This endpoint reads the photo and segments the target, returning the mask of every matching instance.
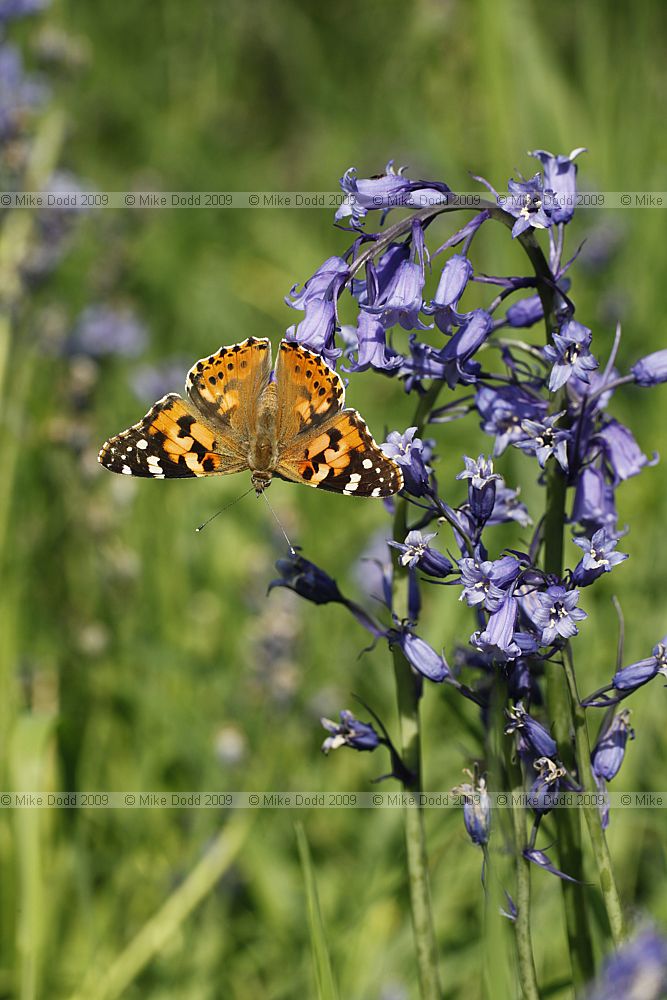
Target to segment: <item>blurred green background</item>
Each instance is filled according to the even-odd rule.
[[[385,649],[357,657],[367,638],[335,605],[315,609],[284,590],[265,595],[283,546],[267,509],[249,497],[197,536],[193,527],[244,488],[247,481],[130,482],[108,475],[95,462],[101,441],[135,421],[151,401],[132,388],[138,367],[169,365],[182,374],[202,354],[250,335],[278,339],[297,317],[282,296],[346,243],[328,210],[101,210],[82,219],[66,259],[18,310],[8,343],[2,403],[0,690],[2,788],[85,791],[368,790],[387,760],[344,752],[323,758],[319,720],[363,697],[395,729],[392,675]],[[97,190],[335,190],[343,169],[356,164],[362,177],[381,171],[389,157],[410,165],[410,176],[444,179],[454,188],[470,190],[469,170],[502,187],[510,175],[535,171],[529,148],[565,152],[585,144],[579,175],[582,190],[666,190],[664,6],[652,1],[627,9],[604,3],[367,0],[361,3],[219,2],[56,3],[41,18],[15,27],[31,65],[43,58],[45,37],[70,50],[52,73],[55,106],[67,116],[59,164]],[[307,885],[294,826],[300,821],[310,848],[328,949],[340,997],[414,1000],[416,985],[402,858],[402,817],[397,811],[225,811],[86,809],[0,812],[0,998],[277,999],[316,995]],[[665,343],[667,247],[664,210],[582,210],[568,233],[570,251],[588,238],[571,293],[604,359],[618,318],[624,323],[620,368]],[[582,601],[590,615],[575,648],[582,692],[595,689],[614,672],[617,625],[610,598],[616,593],[626,615],[626,664],[645,656],[666,631],[664,529],[667,470],[663,463],[619,490],[619,521],[633,528],[623,547],[632,557]],[[435,910],[446,997],[481,997],[480,967],[493,965],[493,996],[514,996],[511,947],[498,927],[484,949],[480,854],[467,842],[460,814],[427,812]],[[358,558],[389,527],[382,507],[275,483],[270,497],[293,540],[361,601]],[[615,813],[609,834],[623,896],[636,911],[666,920],[664,813]],[[427,788],[447,791],[476,754],[475,719],[444,690],[429,688],[425,699]],[[83,308],[93,301],[133,308],[150,333],[139,357],[90,360],[61,349]],[[614,790],[662,788],[664,693],[657,682],[632,699],[637,736]],[[533,878],[538,970],[556,997],[567,996],[559,884],[538,870]],[[357,375],[347,391],[377,434],[409,423],[412,406],[397,382]],[[614,403],[614,415],[630,422],[644,450],[667,449],[663,394],[631,392]],[[423,636],[450,653],[472,626],[452,593],[426,592]],[[464,452],[476,455],[490,444],[472,423],[437,427],[440,482],[452,483]],[[481,271],[510,274],[525,266],[504,232],[478,238],[474,257]],[[510,454],[500,464],[511,486],[534,467]],[[523,488],[529,507],[539,499],[531,482]]]

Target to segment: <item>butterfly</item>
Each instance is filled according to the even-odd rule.
[[[224,348],[197,363],[188,371],[185,398],[173,392],[160,399],[137,424],[108,440],[99,451],[99,462],[114,473],[159,479],[220,475],[250,470],[252,485],[259,496],[268,487],[274,477],[351,496],[389,497],[404,486],[401,468],[379,449],[358,411],[344,408],[345,389],[342,380],[319,355],[296,343],[281,341],[274,373],[272,367],[270,340],[251,338]]]

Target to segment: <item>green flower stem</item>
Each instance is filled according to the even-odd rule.
[[[530,915],[530,864],[523,856],[522,851],[526,841],[526,812],[522,805],[513,805],[511,809],[515,848],[516,884],[515,904],[517,912],[515,924],[515,933],[520,982],[524,1000],[539,1000],[540,996],[533,954]],[[518,781],[513,790],[513,795],[521,795],[524,791],[520,771]]]
[[[441,992],[438,970],[438,953],[431,905],[428,862],[422,807],[417,804],[406,806],[405,821],[405,835],[408,878],[414,937],[422,1000],[440,1000]],[[404,782],[406,790],[417,795],[422,790],[421,765],[421,744],[419,702],[422,682],[413,673],[397,644],[392,650],[397,697],[402,761],[412,777]],[[399,618],[407,618],[407,600],[408,578],[407,569],[394,557],[394,609]],[[413,422],[420,434],[441,388],[441,384],[434,384],[419,400]],[[407,502],[397,497],[394,521],[394,538],[402,543],[407,532]]]
[[[626,931],[621,903],[616,884],[605,834],[601,824],[600,813],[594,805],[586,805],[584,811],[598,871],[600,886],[614,944],[617,948],[624,939]],[[571,651],[568,643],[565,650],[564,669],[574,720],[574,733],[579,780],[589,797],[599,793],[590,764],[591,752],[587,728],[585,710],[580,703]]]

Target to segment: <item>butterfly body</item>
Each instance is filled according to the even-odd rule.
[[[270,341],[251,338],[241,343],[222,348],[215,354],[196,363],[188,374],[186,384],[187,400],[172,392],[157,402],[140,422],[106,442],[99,453],[100,464],[114,472],[151,478],[185,478],[250,470],[252,484],[259,495],[269,486],[273,477],[349,495],[380,497],[392,495],[403,487],[401,468],[381,452],[356,409],[343,409],[344,387],[340,378],[318,355],[295,343],[281,341],[274,378],[271,368]]]

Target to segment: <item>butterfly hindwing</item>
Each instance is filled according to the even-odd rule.
[[[268,385],[271,369],[271,345],[268,339],[249,338],[241,343],[221,348],[214,354],[197,362],[189,371],[186,382],[186,390],[194,406],[215,425],[241,443],[246,445],[255,429],[259,399]]]
[[[403,477],[399,466],[385,455],[374,441],[365,423],[356,410],[346,409],[334,417],[330,422],[301,441],[297,438],[292,447],[282,455],[276,474],[282,478],[346,495],[373,497],[388,497],[399,491],[403,485]]]
[[[171,393],[159,400],[138,423],[112,438],[103,445],[99,455],[99,462],[109,470],[127,475],[151,478],[180,478],[231,473],[248,467],[241,456],[236,454],[228,441],[216,432],[189,403],[177,394]]]

